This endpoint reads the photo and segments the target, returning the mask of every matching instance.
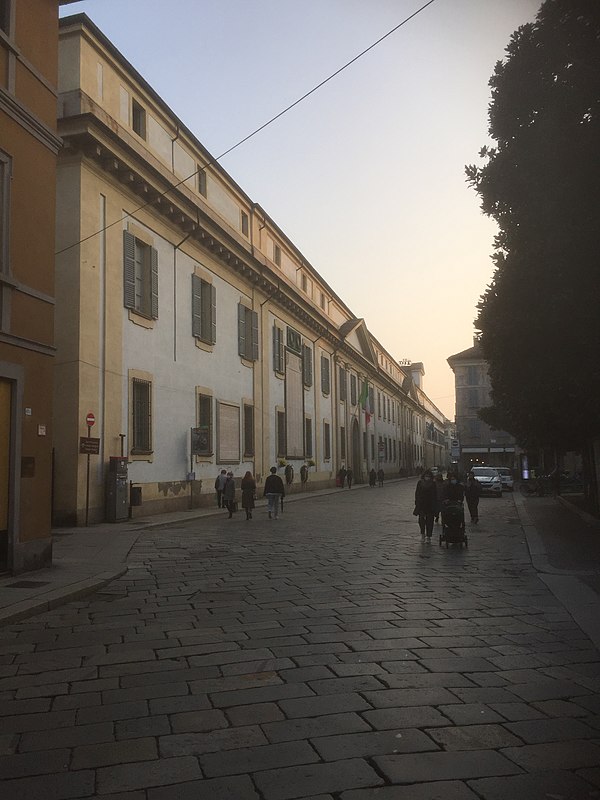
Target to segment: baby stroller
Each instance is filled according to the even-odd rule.
[[[468,539],[465,530],[465,522],[463,504],[464,503],[460,501],[446,503],[442,508],[441,514],[442,518],[442,531],[439,538],[440,547],[445,540],[447,548],[449,544],[461,544],[468,548]]]

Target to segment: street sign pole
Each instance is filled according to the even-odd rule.
[[[87,456],[86,481],[86,500],[85,523],[86,528],[89,523],[89,501],[90,479],[90,454],[88,451]],[[95,415],[89,411],[86,417],[87,433],[88,439],[91,435],[91,431],[92,427],[95,423]]]

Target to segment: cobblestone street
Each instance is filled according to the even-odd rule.
[[[481,524],[469,527],[469,549],[438,547],[437,527],[431,545],[421,541],[413,512],[413,480],[375,488],[356,488],[288,504],[279,520],[267,520],[265,508],[256,509],[253,520],[216,516],[142,534],[129,556],[127,573],[99,593],[0,630],[0,795],[3,800],[52,800],[94,797],[135,800],[453,800],[575,800],[600,797],[600,655],[533,568],[513,496],[481,500]]]

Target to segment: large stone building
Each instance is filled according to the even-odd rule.
[[[52,389],[54,346],[54,264],[56,159],[60,144],[56,128],[58,21],[58,0],[0,0],[0,570],[16,572],[46,564],[51,558]]]
[[[487,363],[483,356],[480,344],[475,337],[473,346],[446,359],[455,375],[456,421],[456,435],[460,445],[460,454],[459,467],[466,472],[473,465],[505,466],[515,470],[519,467],[517,462],[518,454],[515,440],[508,432],[493,430],[477,416],[479,409],[490,405],[490,383]]]
[[[59,132],[65,143],[59,159],[56,282],[57,308],[57,354],[54,511],[58,523],[104,519],[108,468],[122,453],[136,505],[134,513],[155,513],[213,502],[215,474],[224,467],[239,476],[249,469],[262,481],[273,463],[294,467],[297,481],[301,465],[309,464],[309,486],[331,485],[340,466],[351,467],[358,479],[374,466],[389,473],[414,472],[425,463],[426,422],[436,407],[424,408],[424,396],[405,369],[377,341],[267,213],[215,161],[187,127],[84,14],[60,20]],[[80,453],[80,438],[97,439],[98,454]],[[90,431],[85,422],[90,411],[96,420]]]

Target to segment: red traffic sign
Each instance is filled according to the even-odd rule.
[[[92,427],[95,423],[96,419],[95,420],[95,416],[92,412],[88,412],[87,416],[86,417],[86,423],[88,427]]]

